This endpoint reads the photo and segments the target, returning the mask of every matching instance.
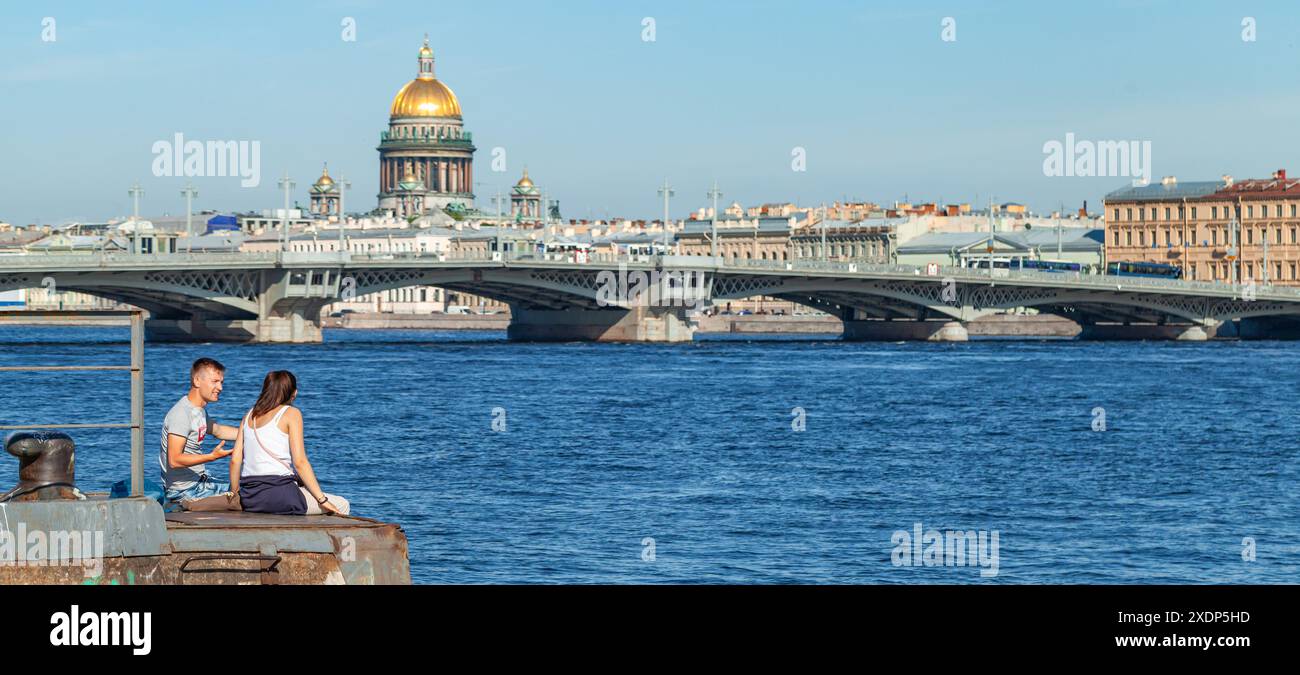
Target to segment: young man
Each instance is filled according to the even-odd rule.
[[[191,386],[187,395],[183,397],[171,408],[164,420],[159,458],[166,499],[174,501],[196,499],[222,494],[229,490],[229,482],[215,480],[208,475],[204,464],[230,456],[232,450],[224,449],[225,441],[235,441],[238,428],[214,423],[207,414],[207,405],[218,401],[223,386],[225,367],[211,358],[200,358],[193,363],[190,373]],[[201,452],[201,444],[209,434],[222,440],[210,453]]]

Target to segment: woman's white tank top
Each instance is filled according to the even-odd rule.
[[[278,424],[288,405],[281,408],[266,425],[257,428],[255,434],[252,425],[256,422],[249,416],[242,422],[244,446],[241,477],[279,475],[292,475],[292,462],[289,447],[289,435],[278,428]]]

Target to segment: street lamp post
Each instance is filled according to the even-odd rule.
[[[186,254],[192,253],[192,240],[194,236],[192,228],[192,199],[198,196],[197,190],[193,187],[192,183],[188,182],[181,192],[181,195],[186,197],[186,231],[187,235],[186,248]]]
[[[718,253],[717,248],[717,240],[718,200],[722,196],[715,179],[712,189],[705,195],[712,199],[713,208],[711,224],[711,256],[714,260],[716,266]]]
[[[822,219],[819,224],[822,226],[820,227],[821,233],[821,257],[823,262],[829,261],[829,257],[827,237],[827,223],[825,219]]]
[[[281,251],[288,251],[289,235],[289,212],[291,195],[291,191],[296,187],[296,183],[292,180],[286,172],[283,178],[279,180],[278,184],[284,191],[284,210],[282,214],[282,232]]]
[[[338,248],[341,254],[345,251],[345,236],[346,220],[345,197],[346,191],[351,188],[350,181],[341,175],[336,183],[339,189],[339,235]]]
[[[143,189],[137,181],[127,192],[133,199],[133,217],[132,221],[133,225],[132,236],[132,254],[137,253],[139,248],[139,199],[144,193]]]
[[[994,243],[994,233],[995,229],[993,209],[994,205],[992,200],[990,200],[989,209],[989,238],[987,244],[988,263],[989,271],[989,277],[993,278],[994,261],[993,254],[995,246]]]
[[[658,190],[658,194],[664,199],[664,217],[662,223],[663,231],[663,240],[664,250],[663,255],[667,255],[670,245],[668,225],[670,208],[669,207],[670,198],[675,195],[675,191],[671,187],[666,178],[664,184]]]

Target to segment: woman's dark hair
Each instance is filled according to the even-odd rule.
[[[265,377],[261,393],[252,410],[251,416],[254,420],[263,415],[292,400],[297,391],[296,377],[289,371],[280,370],[269,372]]]

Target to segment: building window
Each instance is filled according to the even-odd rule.
[[[1211,219],[1217,219],[1218,217],[1218,207],[1216,206],[1212,206],[1211,209]]]
[[[1132,247],[1132,230],[1126,232],[1126,245]]]
[[[1132,209],[1128,208],[1127,210],[1126,208],[1126,218],[1124,218],[1128,221],[1132,221],[1133,217]]]
[[[1283,243],[1283,233],[1280,226],[1276,232],[1275,243],[1279,245]]]
[[[1248,207],[1247,205],[1247,218],[1252,219],[1254,218],[1254,210],[1253,205],[1249,205]]]
[[[1145,231],[1139,231],[1139,246],[1145,247]]]
[[[1154,206],[1153,208],[1152,206],[1150,216],[1151,220],[1157,220],[1157,210]]]
[[[1275,213],[1276,217],[1280,218],[1283,217],[1283,210],[1282,205],[1278,204],[1280,205],[1276,205]]]
[[[1197,217],[1197,207],[1191,207],[1190,214],[1191,219],[1195,220]]]
[[[1294,203],[1290,207],[1290,216],[1294,219],[1297,215],[1297,207]]]

